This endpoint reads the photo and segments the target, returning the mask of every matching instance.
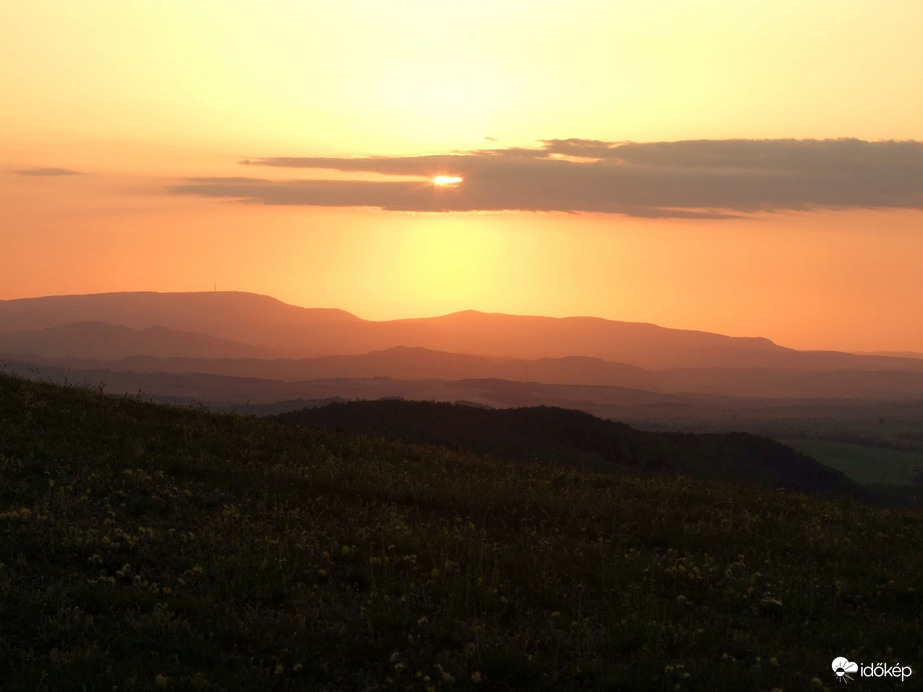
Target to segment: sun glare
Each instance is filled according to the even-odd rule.
[[[437,176],[433,178],[433,184],[437,186],[454,186],[460,184],[463,178],[454,176]]]

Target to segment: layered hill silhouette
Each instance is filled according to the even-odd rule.
[[[29,331],[0,334],[0,353],[27,354],[53,359],[66,358],[104,362],[142,356],[149,356],[158,359],[171,357],[221,359],[264,358],[272,354],[267,348],[217,338],[194,332],[184,332],[157,326],[140,329],[100,322],[78,322]]]
[[[359,355],[326,356],[302,359],[279,359],[234,357],[214,358],[144,355],[127,356],[109,360],[99,358],[54,356],[49,352],[61,345],[40,343],[32,353],[42,357],[42,362],[86,369],[104,369],[123,372],[184,374],[207,373],[230,377],[241,377],[294,382],[323,379],[387,378],[404,381],[434,380],[449,381],[489,379],[557,385],[577,385],[639,389],[652,392],[771,398],[832,398],[905,399],[923,396],[923,372],[893,370],[805,370],[790,368],[681,368],[652,371],[625,364],[578,356],[530,360],[446,353],[419,348],[400,347]],[[0,335],[0,353],[23,354],[22,334]],[[100,340],[100,350],[121,351],[153,329],[134,332],[136,339],[116,340],[111,346]],[[34,342],[33,335],[71,331],[69,326],[29,333],[29,343]],[[155,342],[139,345],[139,352],[148,353],[156,347],[166,350],[168,345]],[[225,349],[259,348],[230,342],[217,342]],[[123,336],[118,328],[110,327],[102,332]],[[15,339],[14,349],[8,351],[4,346]],[[185,343],[172,345],[179,349],[191,345]],[[68,346],[68,351],[77,353],[77,346]]]
[[[273,358],[280,348],[297,342],[317,324],[358,321],[356,317],[344,311],[333,309],[308,309],[288,305],[271,297],[241,292],[207,292],[185,293],[131,292],[56,296],[0,301],[0,333],[33,331],[70,324],[92,322],[123,326],[138,330],[159,327],[180,332],[192,332],[220,339],[264,347]]]
[[[782,421],[809,418],[874,420],[882,416],[910,421],[923,420],[923,401],[910,399],[879,399],[779,397],[764,398],[654,391],[618,386],[543,383],[492,378],[470,379],[396,379],[388,377],[330,378],[289,381],[277,379],[223,375],[200,371],[184,373],[68,367],[4,357],[0,362],[0,370],[28,378],[100,386],[115,394],[142,394],[149,400],[191,404],[206,404],[213,408],[262,414],[294,410],[335,400],[372,400],[395,397],[425,401],[467,402],[499,408],[547,405],[585,411],[600,417],[684,428],[700,421],[725,421],[720,428],[744,426],[744,421]]]
[[[266,359],[358,355],[402,347],[419,348],[453,354],[526,360],[588,358],[650,370],[720,368],[776,368],[819,371],[874,370],[923,372],[923,360],[832,352],[805,352],[784,348],[764,338],[734,337],[698,331],[670,329],[650,324],[620,322],[590,317],[557,318],[493,314],[469,311],[438,317],[376,322],[364,320],[341,310],[297,308],[266,296],[233,292],[205,292],[201,293],[121,293],[50,297],[0,301],[0,346],[12,344],[18,351],[0,347],[1,352],[25,353],[23,345],[37,340],[36,331],[84,323],[79,329],[86,344],[91,340],[89,323],[96,323],[99,341],[111,339],[108,325],[140,330],[162,328],[161,338],[174,331],[172,346],[163,343],[159,354],[138,351],[126,355],[170,355],[202,358],[202,342],[193,345],[191,333],[236,344],[215,345],[216,351],[232,352],[244,345],[257,349],[247,355]],[[53,334],[46,334],[44,357],[89,357],[65,339],[52,349]],[[525,369],[520,377],[528,379],[531,374]],[[585,364],[569,361],[579,369]],[[569,364],[558,363],[559,372]]]
[[[743,338],[586,317],[558,318],[488,314],[469,311],[438,317],[373,323],[337,309],[308,309],[287,305],[271,297],[245,293],[118,293],[0,301],[0,370],[53,382],[86,383],[109,392],[267,415],[332,401],[400,397],[425,401],[468,402],[499,408],[550,406],[572,409],[650,429],[710,432],[747,431],[789,440],[824,439],[863,445],[859,459],[864,468],[877,464],[876,445],[903,450],[917,444],[923,401],[923,359],[886,355],[796,351],[762,338]]]
[[[700,478],[747,481],[770,486],[783,485],[806,491],[864,496],[864,491],[841,473],[770,439],[744,433],[712,434],[655,433],[636,430],[625,424],[604,420],[580,411],[550,407],[511,408],[499,410],[455,404],[391,399],[374,401],[342,402],[280,414],[277,419],[317,429],[332,429],[354,434],[364,434],[416,443],[435,444],[514,459],[553,461],[595,471],[623,470],[677,473]]]

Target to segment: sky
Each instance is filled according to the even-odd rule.
[[[0,299],[114,291],[249,290],[305,307],[337,307],[371,320],[429,316],[464,310],[559,316],[587,315],[743,336],[763,336],[796,349],[923,351],[923,4],[916,0],[831,0],[755,2],[740,0],[464,0],[341,0],[335,3],[309,0],[0,0]],[[436,186],[437,175],[460,180]]]

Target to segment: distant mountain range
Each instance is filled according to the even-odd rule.
[[[25,354],[52,359],[72,359],[102,362],[119,360],[140,356],[163,358],[171,357],[221,359],[266,358],[271,354],[266,348],[217,338],[199,333],[178,331],[160,326],[153,326],[141,329],[101,322],[77,322],[34,330],[0,334],[0,353]]]
[[[227,358],[298,359],[340,355],[360,355],[404,346],[455,354],[527,360],[573,358],[590,358],[652,370],[672,368],[783,368],[809,370],[894,370],[923,371],[923,363],[916,359],[829,352],[804,352],[782,347],[764,338],[732,337],[698,331],[670,329],[649,324],[619,322],[590,317],[557,318],[462,312],[439,317],[378,322],[363,320],[341,310],[297,308],[266,296],[233,292],[205,292],[201,293],[120,293],[50,297],[0,301],[0,352],[42,355],[46,357],[91,357],[93,343],[98,343],[100,361],[135,355]],[[140,338],[123,331],[116,335],[111,326],[142,330],[158,328],[156,345],[149,334]],[[209,356],[205,336],[221,342],[210,342],[214,352]],[[584,363],[571,361],[579,369]]]
[[[286,329],[295,332],[313,324],[342,321],[350,322],[359,319],[346,312],[333,309],[307,309],[288,305],[271,297],[241,292],[206,292],[184,293],[129,292],[80,295],[69,295],[0,301],[0,332],[28,331],[82,322],[101,322],[139,329],[162,327],[179,331],[202,333],[221,339],[257,344],[271,344],[286,336]]]
[[[886,356],[891,357],[906,358],[923,359],[923,353],[910,351],[876,351],[874,352],[857,352],[858,355]]]
[[[28,355],[36,363],[92,370],[121,372],[185,374],[208,373],[221,376],[297,382],[334,379],[386,378],[405,381],[430,380],[452,381],[469,380],[499,380],[545,384],[628,388],[653,392],[769,398],[858,398],[874,400],[914,398],[923,394],[923,370],[802,370],[787,368],[689,368],[652,371],[628,365],[579,356],[528,360],[444,353],[420,348],[400,347],[354,356],[327,356],[303,359],[271,359],[229,355],[221,358],[170,356],[170,347],[203,348],[213,347],[231,353],[258,347],[201,337],[165,343],[153,338],[139,345],[138,351],[159,352],[163,355],[123,355],[144,337],[163,335],[166,330],[153,328],[139,332],[110,326],[96,333],[99,339],[73,338],[67,347],[74,357],[53,354],[61,346],[56,340],[41,341],[41,337],[67,335],[85,336],[80,328],[86,325],[71,325],[36,332],[0,335],[0,351],[21,358]],[[94,348],[110,357],[91,357]]]
[[[444,399],[454,390],[494,406],[506,405],[502,391],[515,391],[514,401],[560,405],[573,399],[608,406],[658,405],[672,410],[703,401],[694,397],[805,398],[886,400],[923,400],[923,359],[835,352],[805,352],[781,347],[764,338],[744,338],[587,317],[553,318],[461,312],[441,317],[377,322],[363,320],[341,310],[297,308],[266,296],[232,292],[198,293],[116,293],[0,301],[0,354],[8,361],[96,373],[108,382],[127,381],[114,373],[160,374],[159,382],[147,377],[145,390],[184,391],[207,400],[217,391],[255,391],[257,379],[265,392],[346,396],[368,390],[379,396],[436,391]],[[362,384],[368,378],[391,378],[391,384]],[[478,398],[479,382],[490,382],[489,394]],[[218,385],[200,374],[234,378]],[[496,383],[533,383],[532,389]],[[183,385],[175,377],[189,374]],[[262,402],[269,394],[252,396]]]

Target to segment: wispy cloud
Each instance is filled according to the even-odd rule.
[[[172,190],[177,193],[249,200],[269,204],[332,206],[360,206],[403,211],[533,211],[600,212],[650,217],[719,218],[760,211],[863,207],[923,209],[923,142],[869,142],[857,140],[714,140],[649,143],[616,143],[593,140],[545,140],[540,147],[492,149],[430,156],[343,158],[317,157],[282,157],[243,160],[243,166],[319,170],[420,177],[420,182],[351,180],[272,180],[256,177],[192,179]],[[437,175],[461,176],[464,182],[452,188],[434,188],[429,181]]]
[[[14,171],[14,173],[24,176],[61,176],[82,175],[79,171],[70,170],[70,169],[51,167],[40,167],[38,168],[23,169]]]

